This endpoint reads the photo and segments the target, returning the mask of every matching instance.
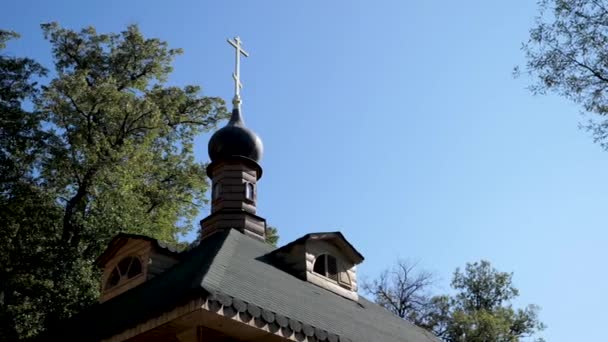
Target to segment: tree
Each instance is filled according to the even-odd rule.
[[[431,331],[446,342],[515,342],[530,337],[544,329],[544,325],[538,319],[538,306],[529,305],[523,309],[514,309],[510,302],[519,295],[519,291],[512,285],[512,273],[500,272],[493,268],[489,262],[484,261],[467,264],[464,271],[456,269],[451,284],[455,294],[432,296],[428,295],[428,288],[432,283],[426,271],[417,272],[412,264],[399,261],[395,267],[382,273],[378,280],[362,285],[365,291],[373,295],[376,302],[402,318]]]
[[[392,268],[384,270],[376,280],[371,281],[363,281],[362,288],[365,292],[373,297],[376,302],[399,317],[407,320],[417,325],[424,325],[427,318],[429,310],[432,305],[429,291],[435,282],[435,277],[431,272],[416,269],[417,264],[406,260],[398,260],[396,264]]]
[[[92,303],[97,297],[99,275],[91,263],[113,235],[121,231],[144,234],[169,242],[177,242],[179,236],[189,230],[200,206],[205,203],[204,194],[208,186],[203,165],[193,159],[193,139],[197,134],[212,129],[218,121],[228,116],[221,98],[201,96],[199,86],[166,86],[173,60],[182,50],[169,48],[167,42],[145,38],[135,25],[118,34],[98,34],[92,26],[77,32],[52,23],[42,25],[42,29],[52,48],[57,75],[40,88],[32,79],[44,75],[44,69],[32,60],[1,55],[0,63],[1,129],[1,165],[0,220],[3,224],[0,245],[0,340],[15,340],[29,337]],[[2,45],[15,34],[3,31],[0,41]],[[34,105],[33,111],[24,109],[30,100]]]
[[[519,295],[519,290],[512,285],[512,273],[500,272],[493,268],[487,260],[473,263],[467,263],[463,273],[459,268],[455,272],[451,284],[456,293],[449,300],[449,305],[447,321],[440,322],[439,326],[442,330],[437,331],[445,341],[456,342],[460,341],[481,342],[489,341],[504,342],[510,342],[519,341],[523,338],[530,337],[544,329],[544,325],[538,320],[538,307],[530,304],[523,309],[514,309],[510,302]]]
[[[279,239],[278,231],[276,227],[270,226],[268,226],[266,230],[266,242],[271,245],[275,247],[276,247]]]
[[[56,225],[46,219],[51,218],[58,220],[59,216],[52,199],[35,186],[33,171],[41,154],[45,137],[40,126],[40,114],[22,109],[22,102],[31,101],[38,93],[37,85],[32,78],[44,76],[47,70],[31,59],[7,56],[0,54],[0,220],[1,224],[0,253],[0,340],[13,341],[22,333],[32,328],[31,322],[37,319],[38,306],[44,306],[44,301],[45,287],[34,274],[27,271],[33,267],[43,268],[48,265],[44,257],[47,232],[52,232]],[[5,48],[7,41],[19,37],[13,32],[0,30],[0,51]],[[33,215],[31,210],[34,206],[40,209],[40,213]],[[32,317],[31,321],[24,317]]]
[[[543,94],[549,92],[555,93],[581,105],[585,112],[594,114],[584,126],[593,134],[594,141],[600,144],[604,149],[608,149],[608,121],[605,117],[608,113],[608,95],[606,91],[608,84],[608,51],[606,47],[608,40],[608,2],[601,0],[540,0],[540,12],[535,25],[531,30],[528,42],[522,46],[527,58],[526,69],[537,81],[529,88],[535,93]],[[516,67],[516,75],[520,71]]]
[[[35,113],[29,112],[22,108],[21,103],[27,100],[31,101],[38,92],[37,84],[31,79],[46,75],[46,70],[32,59],[12,57],[0,55],[0,114],[0,147],[0,190],[3,192],[8,190],[7,185],[12,184],[19,179],[32,176],[26,173],[31,170],[32,166],[40,152],[41,142],[44,138],[40,129],[39,124],[41,117]],[[4,49],[8,40],[20,37],[16,32],[0,30],[0,52]]]

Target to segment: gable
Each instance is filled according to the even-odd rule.
[[[346,239],[340,232],[321,232],[308,234],[285,245],[273,251],[268,254],[269,262],[278,268],[294,276],[331,291],[343,297],[353,300],[358,300],[356,272],[356,265],[362,261],[363,257]]]
[[[100,289],[100,303],[108,300],[137,286],[162,273],[177,263],[179,253],[175,250],[153,238],[139,235],[121,233],[112,239],[105,251],[97,258],[96,263],[102,270]]]
[[[336,254],[340,254],[344,260],[352,264],[358,264],[362,262],[364,258],[347,240],[342,233],[338,232],[323,232],[319,233],[312,233],[305,236],[307,242],[316,241],[323,241],[334,246],[337,249]]]
[[[121,238],[111,245],[111,250],[105,257],[102,265],[101,289],[100,302],[103,302],[145,282],[147,278],[148,268],[148,263],[152,246],[151,241],[133,238]],[[139,263],[140,271],[133,274],[133,265]]]

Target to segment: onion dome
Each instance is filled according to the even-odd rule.
[[[243,120],[238,106],[234,107],[231,118],[227,125],[215,132],[211,138],[208,145],[208,150],[209,156],[212,162],[217,162],[221,160],[226,160],[235,157],[244,157],[259,163],[262,156],[263,150],[263,145],[261,139],[251,130],[246,127]]]

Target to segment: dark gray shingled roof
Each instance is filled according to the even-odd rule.
[[[269,264],[265,256],[275,248],[234,230],[217,233],[202,241],[198,247],[183,253],[181,262],[161,275],[104,303],[100,304],[66,322],[70,329],[60,329],[59,337],[78,338],[82,340],[93,340],[111,335],[170,309],[197,294],[205,293],[225,306],[230,304],[240,312],[250,307],[250,312],[262,312],[261,316],[269,323],[273,320],[280,326],[288,325],[300,330],[303,325],[302,333],[311,334],[329,340],[372,342],[439,342],[434,335],[395,316],[383,308],[361,297],[355,302],[293,276]]]
[[[273,247],[237,232],[232,231],[218,252],[212,265],[202,281],[202,286],[211,293],[218,292],[237,298],[273,312],[354,341],[417,342],[439,341],[434,336],[426,331],[400,319],[383,308],[360,297],[357,303],[308,282],[299,279],[264,262],[264,255],[272,251]]]

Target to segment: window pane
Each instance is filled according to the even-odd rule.
[[[317,258],[314,265],[313,270],[316,273],[326,276],[326,255],[322,255],[318,257]]]
[[[129,269],[127,277],[130,278],[131,278],[141,273],[142,271],[142,267],[140,262],[139,259],[135,258],[133,258],[133,260]]]
[[[254,185],[251,183],[245,183],[245,195],[246,199],[253,200],[254,198]]]
[[[112,288],[118,284],[120,280],[120,275],[117,268],[114,268],[114,269],[109,277],[106,285],[106,289]]]
[[[128,257],[123,259],[119,262],[118,267],[121,276],[122,276],[126,275],[128,271],[130,263],[131,263],[132,259],[131,257]]]
[[[328,277],[333,280],[337,280],[337,262],[335,257],[331,256],[327,256],[327,277]]]

